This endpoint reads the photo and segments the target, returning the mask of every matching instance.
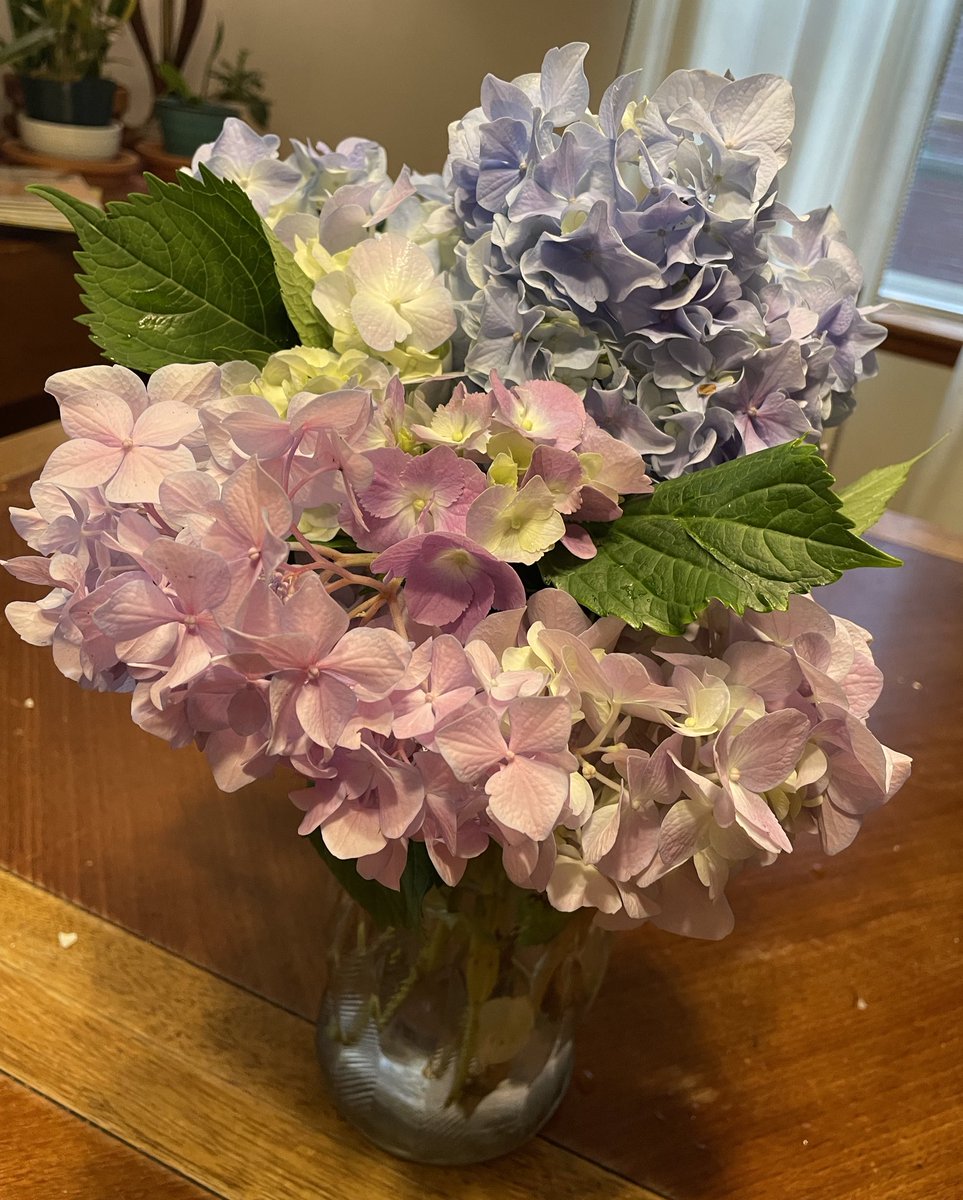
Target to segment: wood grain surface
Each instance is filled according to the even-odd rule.
[[[374,1149],[337,1117],[322,1094],[312,1051],[312,1025],[0,870],[0,905],[5,927],[0,949],[0,1069],[228,1200],[447,1200],[454,1196],[470,1200],[496,1195],[511,1200],[657,1200],[652,1194],[540,1139],[510,1158],[475,1168],[431,1169],[406,1164]],[[56,934],[65,931],[77,934],[76,943],[64,950]]]
[[[854,572],[821,597],[832,609],[872,629],[887,683],[871,722],[879,737],[916,758],[913,779],[890,806],[869,818],[854,848],[831,860],[804,846],[788,862],[741,877],[732,889],[737,931],[722,944],[703,944],[645,929],[618,940],[607,983],[581,1038],[579,1080],[547,1131],[550,1140],[675,1200],[958,1200],[963,1193],[958,1147],[963,1129],[963,868],[961,716],[963,712],[963,564],[910,550],[898,551],[908,561],[904,571]],[[22,645],[6,626],[0,632],[5,730],[0,750],[0,776],[11,788],[0,827],[0,863],[298,1014],[312,1017],[320,990],[330,888],[308,846],[297,837],[285,779],[261,783],[232,797],[217,793],[198,754],[171,750],[131,725],[123,697],[85,694],[59,676],[46,652]],[[4,577],[2,599],[36,593]],[[12,553],[16,539],[0,521],[0,553]],[[22,504],[25,486],[13,485],[8,496]]]
[[[0,1074],[0,1192],[5,1200],[210,1200],[211,1194],[65,1110]]]
[[[44,462],[56,447],[68,438],[59,421],[50,421],[16,433],[0,438],[0,485],[21,476],[38,461]]]

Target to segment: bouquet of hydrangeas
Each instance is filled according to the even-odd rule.
[[[548,52],[540,74],[483,82],[481,106],[450,126],[450,153],[441,176],[388,175],[385,150],[370,141],[298,144],[281,160],[278,141],[231,119],[176,185],[149,180],[149,194],[97,211],[61,193],[45,193],[76,225],[91,336],[116,363],[60,373],[48,381],[70,440],[54,451],[14,525],[38,555],[9,560],[7,571],[51,589],[40,601],[10,604],[7,617],[27,642],[51,646],[59,670],[85,687],[130,693],[134,722],[176,746],[201,745],[222,788],[233,790],[286,762],[310,782],[292,795],[321,851],[349,886],[414,905],[492,848],[512,884],[544,894],[557,911],[592,910],[610,928],[640,923],[715,938],[731,928],[726,879],[746,863],[770,864],[810,833],[832,854],[852,841],[865,814],[888,800],[907,777],[909,760],[879,744],[865,723],[882,683],[862,628],[830,615],[805,593],[850,569],[895,562],[858,537],[880,511],[902,472],[879,472],[840,498],[817,451],[822,428],[843,418],[885,332],[858,303],[861,271],[830,208],[797,217],[777,202],[778,169],[787,161],[794,108],[788,83],[766,74],[739,81],[700,71],[676,72],[646,100],[636,72],[614,82],[592,114],[579,43]]]

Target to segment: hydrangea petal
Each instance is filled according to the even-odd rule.
[[[351,299],[350,313],[362,338],[372,349],[383,352],[393,349],[396,344],[404,342],[412,331],[411,323],[387,300],[370,292],[360,292]]]
[[[151,405],[136,421],[131,435],[136,445],[159,447],[175,447],[199,426],[199,420],[196,411],[189,406],[176,401],[165,400]]]
[[[41,479],[61,484],[68,487],[94,487],[105,483],[116,473],[124,458],[124,452],[119,445],[105,445],[100,442],[82,438],[65,443],[54,450],[43,469]]]
[[[91,390],[80,395],[71,403],[61,408],[61,424],[72,439],[90,439],[109,446],[119,445],[130,436],[134,426],[134,416],[127,404],[116,396]]]

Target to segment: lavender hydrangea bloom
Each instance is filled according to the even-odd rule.
[[[280,139],[274,134],[259,136],[242,121],[229,116],[225,121],[222,132],[214,142],[204,145],[197,150],[192,161],[191,172],[198,178],[201,164],[218,177],[238,183],[244,190],[260,215],[265,217],[271,208],[287,200],[303,183],[302,172],[292,165],[278,160]]]
[[[792,89],[772,74],[737,80],[703,71],[676,71],[646,100],[640,93],[638,71],[614,81],[601,101],[598,118],[585,111],[584,46],[576,43],[548,53],[540,73],[507,81],[485,78],[480,105],[450,127],[450,153],[443,173],[463,241],[448,279],[459,311],[466,371],[480,385],[491,368],[514,384],[529,378],[563,378],[606,412],[612,432],[632,424],[618,410],[630,404],[647,417],[644,454],[656,475],[672,476],[799,436],[814,438],[851,409],[853,384],[876,371],[872,352],[885,333],[857,303],[862,273],[831,208],[798,218],[777,202],[778,173],[788,159],[793,119]],[[546,332],[563,314],[588,335],[577,370],[546,350]]]

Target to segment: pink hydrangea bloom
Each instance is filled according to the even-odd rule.
[[[448,533],[427,533],[413,536],[383,552],[372,565],[377,572],[406,580],[407,607],[416,621],[462,636],[466,634],[494,608],[507,609],[522,606],[525,598],[521,581],[511,567],[465,536]]]
[[[501,721],[488,708],[466,714],[445,725],[436,735],[439,750],[457,777],[471,782],[487,774],[485,788],[490,798],[489,811],[501,824],[542,842],[554,827],[569,795],[569,776],[577,766],[577,759],[567,750],[572,722],[570,705],[561,698],[519,698],[508,705],[506,712],[509,729],[507,739],[501,728]]]
[[[44,468],[42,479],[68,487],[89,488],[103,486],[106,499],[112,503],[149,503],[158,501],[160,484],[171,473],[192,468],[195,462],[191,451],[180,443],[198,427],[198,416],[192,408],[174,401],[157,403],[136,417],[124,399],[106,392],[98,393],[91,391],[63,406],[61,412],[62,422],[71,439],[55,449]]]
[[[3,564],[17,578],[47,590],[41,599],[8,605],[7,618],[26,641],[50,647],[59,670],[88,687],[130,693],[133,721],[175,746],[200,745],[220,786],[233,791],[287,763],[309,783],[292,797],[305,814],[300,826],[365,877],[398,888],[412,845],[422,844],[441,881],[456,885],[470,860],[492,850],[515,885],[542,891],[561,912],[587,908],[612,929],[646,922],[700,938],[724,936],[734,919],[724,894],[730,877],[748,864],[769,865],[809,834],[831,854],[850,844],[866,814],[885,803],[907,778],[909,760],[879,744],[865,722],[881,685],[864,630],[797,596],[785,613],[734,615],[714,604],[684,639],[636,633],[614,618],[591,619],[570,596],[547,588],[527,596],[521,573],[560,541],[579,554],[595,553],[581,521],[615,520],[626,497],[651,489],[640,454],[599,429],[577,394],[554,382],[468,393],[461,387],[435,409],[394,379],[380,396],[360,388],[292,395],[284,416],[259,396],[221,394],[235,368],[198,365],[163,368],[145,386],[131,371],[103,366],[53,377],[70,441],[55,453],[14,523],[33,551]]]

